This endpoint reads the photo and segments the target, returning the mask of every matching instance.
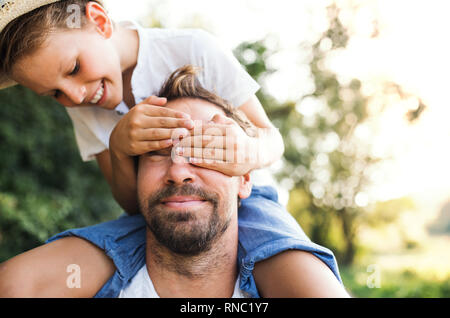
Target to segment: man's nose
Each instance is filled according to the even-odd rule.
[[[187,183],[192,183],[196,180],[195,174],[193,170],[193,166],[187,162],[185,158],[176,156],[178,157],[172,159],[167,171],[165,179],[165,184],[176,185],[181,185]]]

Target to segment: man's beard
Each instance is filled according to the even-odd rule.
[[[228,204],[221,206],[217,194],[187,184],[180,187],[171,186],[167,186],[155,193],[142,203],[141,211],[145,218],[148,227],[158,242],[174,253],[186,256],[195,256],[207,251],[211,248],[213,242],[225,232],[229,225],[230,221],[229,209]],[[174,212],[164,206],[160,201],[171,196],[197,196],[210,203],[208,204],[202,204],[202,209],[207,209],[211,211],[204,217],[204,210],[200,211],[193,210],[180,212],[181,211]],[[224,216],[220,217],[219,208],[226,209]],[[207,220],[202,218],[210,218]]]

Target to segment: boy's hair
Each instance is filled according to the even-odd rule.
[[[102,5],[101,0],[62,0],[38,8],[22,15],[10,22],[0,33],[0,74],[9,76],[14,65],[18,61],[23,57],[32,53],[40,47],[45,41],[48,35],[52,32],[59,29],[69,28],[68,21],[73,18],[74,11],[69,6],[77,5],[80,9],[80,27],[83,27],[87,21],[85,12],[86,6],[91,1]]]
[[[251,123],[243,112],[234,107],[228,102],[214,93],[203,88],[197,78],[197,71],[200,69],[190,65],[185,65],[172,73],[161,89],[158,95],[160,97],[165,97],[169,101],[184,98],[196,98],[204,100],[216,105],[224,111],[226,116],[234,120],[249,136],[254,137],[256,136],[256,131],[255,126]]]

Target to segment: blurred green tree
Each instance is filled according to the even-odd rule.
[[[49,237],[61,231],[71,228],[85,226],[114,218],[120,214],[120,209],[113,200],[108,186],[95,163],[83,163],[80,158],[74,137],[72,124],[64,108],[49,98],[40,98],[28,89],[18,86],[0,91],[0,262],[43,243]]]
[[[371,155],[370,147],[354,140],[354,130],[368,118],[369,98],[363,95],[360,80],[354,79],[345,83],[334,73],[326,68],[324,62],[329,52],[345,48],[349,39],[348,32],[339,19],[339,8],[335,4],[328,6],[329,27],[315,43],[303,43],[301,49],[312,54],[309,63],[310,72],[315,87],[314,92],[294,101],[281,103],[268,94],[264,86],[264,79],[275,71],[267,66],[267,61],[277,50],[268,46],[265,40],[243,43],[235,49],[235,54],[251,75],[263,85],[258,95],[269,116],[283,135],[285,144],[284,167],[277,177],[283,184],[290,184],[290,193],[288,209],[296,218],[313,241],[333,249],[341,265],[350,265],[354,260],[358,245],[357,232],[361,222],[368,222],[368,217],[363,213],[368,203],[366,187],[370,185],[370,172],[381,160]],[[410,120],[415,120],[420,114],[418,110]]]

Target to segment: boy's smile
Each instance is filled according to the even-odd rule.
[[[96,91],[94,96],[93,97],[89,99],[89,103],[92,104],[102,104],[102,103],[104,100],[106,95],[106,91],[104,82],[102,81],[99,86],[99,87]]]

